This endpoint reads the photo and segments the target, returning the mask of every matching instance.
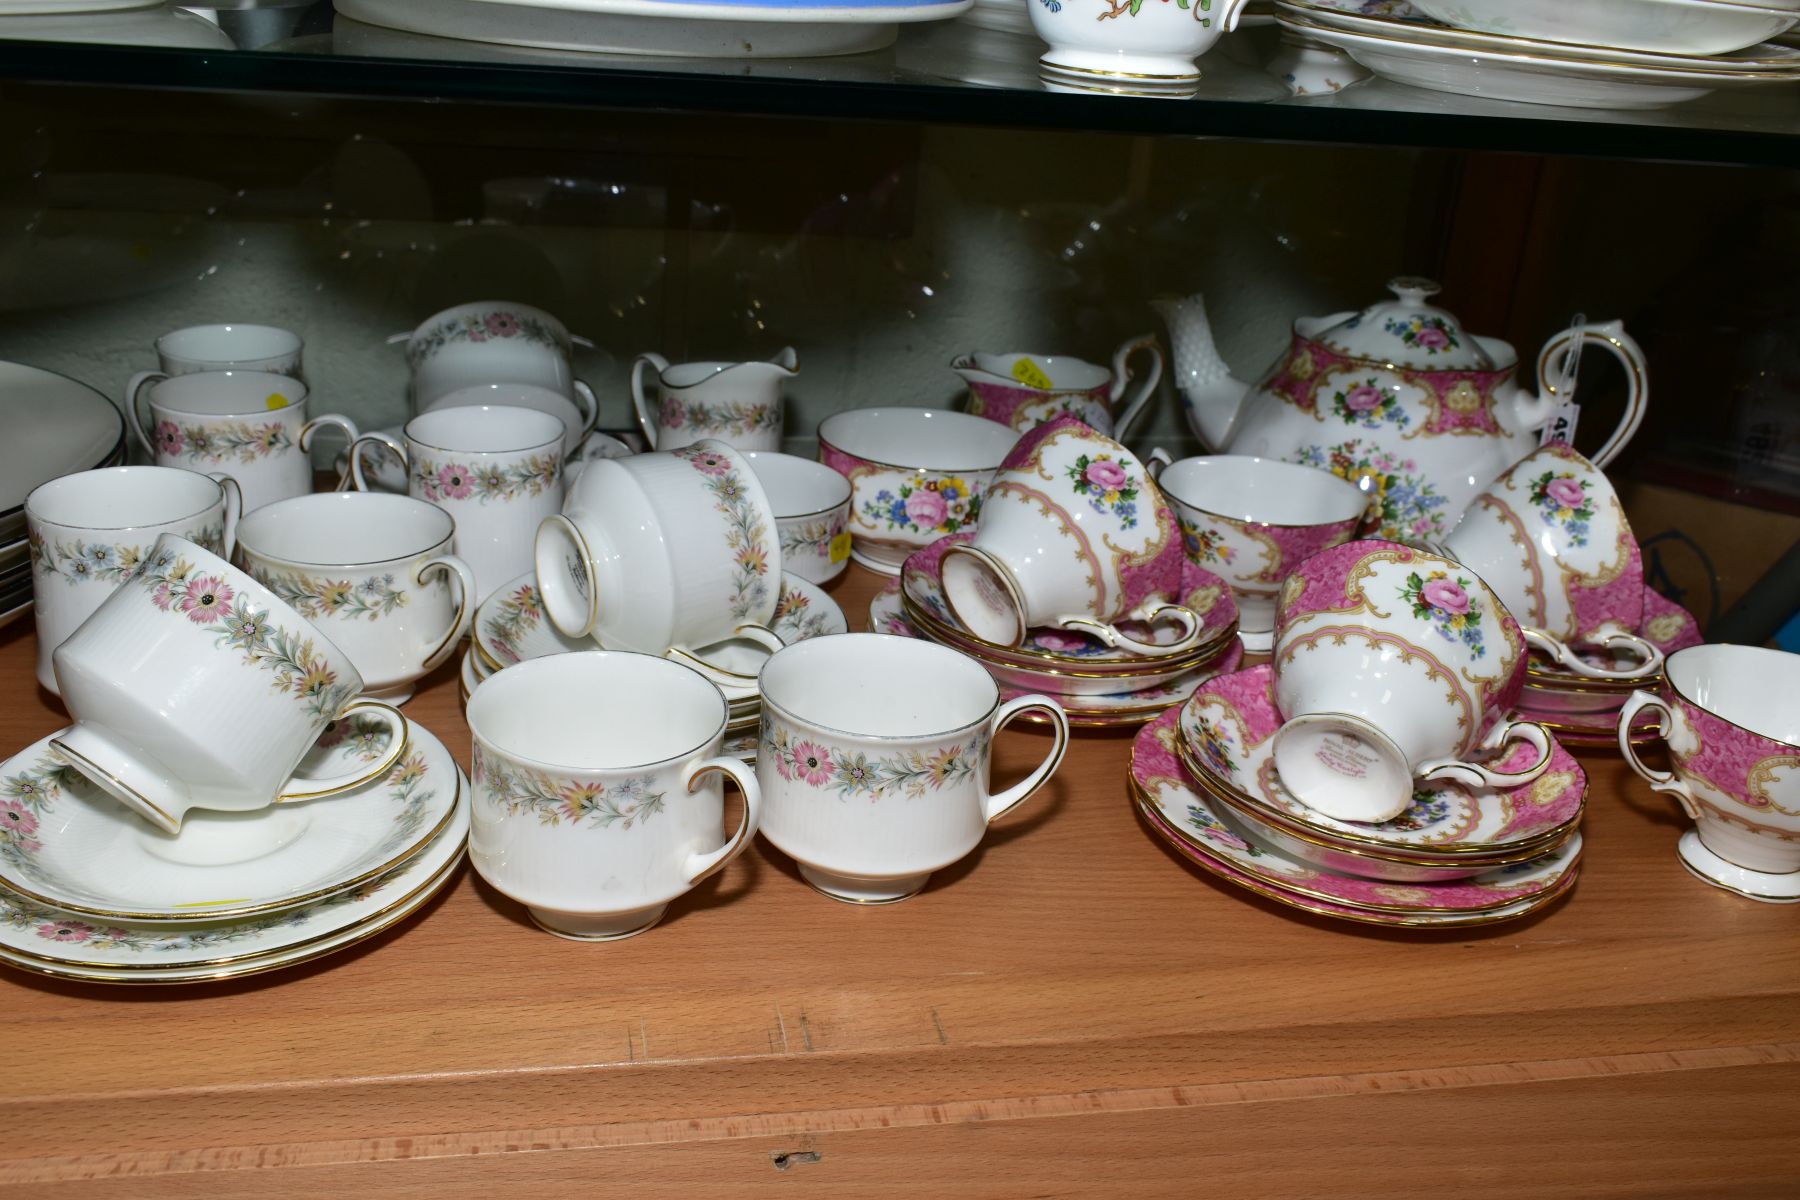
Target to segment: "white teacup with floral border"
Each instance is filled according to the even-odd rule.
[[[1023,435],[989,488],[973,539],[947,549],[941,564],[945,598],[963,625],[979,639],[1001,647],[1021,646],[1032,628],[1055,628],[1090,633],[1109,646],[1150,658],[1182,654],[1196,647],[1205,635],[1203,615],[1180,602],[1184,559],[1175,519],[1142,463],[1121,445],[1073,417],[1060,417]],[[1123,622],[1175,622],[1180,634],[1169,641],[1148,641],[1119,628]]]
[[[592,636],[608,648],[672,655],[726,682],[747,682],[746,676],[704,663],[694,652],[733,638],[748,638],[775,652],[784,644],[769,626],[775,615],[782,561],[776,525],[760,482],[741,452],[712,440],[685,448],[589,463],[571,489],[562,513],[547,518],[538,529],[534,560],[543,602],[552,622],[566,637]]]
[[[1300,564],[1282,587],[1273,658],[1277,704],[1286,721],[1273,737],[1273,758],[1285,789],[1307,806],[1338,820],[1372,823],[1392,819],[1411,805],[1416,780],[1455,779],[1472,786],[1516,787],[1540,777],[1552,759],[1549,735],[1540,724],[1509,720],[1523,686],[1527,649],[1517,625],[1493,592],[1460,563],[1394,543],[1365,539],[1324,551]],[[1517,740],[1538,751],[1526,766],[1505,773],[1469,759],[1478,749],[1506,755]]]
[[[76,723],[51,741],[52,748],[84,776],[158,828],[173,834],[192,808],[242,812],[329,796],[380,778],[407,748],[407,718],[386,703],[359,697],[364,683],[348,655],[249,575],[197,544],[165,532],[130,582],[118,587],[53,654],[62,697]],[[295,768],[333,721],[362,718],[386,728],[388,749],[355,770],[327,778],[294,777]]]
[[[945,410],[895,407],[858,409],[837,413],[822,422],[818,430],[820,461],[848,478],[853,488],[851,511],[852,558],[868,569],[896,576],[908,555],[944,535],[973,527],[980,511],[983,492],[1020,436],[1016,431],[983,418]]]
[[[630,384],[637,419],[652,450],[672,450],[706,439],[717,440],[741,450],[775,451],[781,448],[783,429],[782,384],[799,373],[797,353],[789,346],[768,361],[671,363],[660,355],[648,352],[638,355],[632,366]],[[643,379],[647,369],[655,372],[654,388],[646,389]]]
[[[1664,664],[1665,693],[1633,692],[1618,716],[1619,744],[1627,763],[1657,791],[1675,797],[1696,826],[1681,836],[1677,853],[1685,867],[1705,881],[1752,899],[1773,903],[1800,903],[1800,655],[1759,647],[1707,643],[1670,654]],[[1634,727],[1646,715],[1657,718],[1673,771],[1659,771],[1643,763],[1633,739]]]
[[[660,920],[668,904],[723,867],[749,844],[758,827],[762,804],[757,777],[740,759],[722,754],[728,706],[718,689],[690,668],[642,654],[590,651],[530,660],[491,675],[470,697],[466,714],[473,742],[470,860],[476,871],[497,890],[527,906],[533,921],[550,933],[576,940],[615,940],[643,932]],[[724,834],[722,775],[732,778],[744,795],[744,815],[735,834]]]
[[[300,378],[303,348],[301,336],[285,329],[259,324],[226,323],[186,327],[166,333],[156,339],[155,346],[161,371],[170,377],[207,371],[247,371],[271,373]]]
[[[848,529],[852,488],[845,476],[818,462],[772,451],[751,451],[744,454],[765,490],[778,531],[783,570],[815,583],[825,583],[841,574],[848,565],[852,539]]]
[[[579,393],[571,362],[574,345],[592,346],[590,342],[572,337],[560,320],[541,309],[506,301],[478,301],[447,308],[425,319],[410,333],[390,336],[389,343],[403,342],[411,376],[410,390],[414,413],[429,411],[440,397],[465,387],[489,383],[532,384],[558,392],[572,400]]]
[[[557,418],[536,410],[501,406],[441,408],[415,417],[404,426],[402,442],[379,432],[367,435],[352,445],[349,478],[359,492],[374,492],[364,451],[388,452],[406,468],[408,496],[437,505],[455,519],[455,550],[473,572],[477,604],[494,590],[531,567],[533,538],[541,521],[559,511],[564,498],[564,427]]]
[[[1163,353],[1152,334],[1126,341],[1114,354],[1110,369],[1069,356],[1022,353],[961,355],[950,366],[968,383],[968,411],[1023,432],[1061,416],[1073,416],[1103,433],[1121,440],[1155,393],[1164,369]],[[1150,364],[1130,396],[1125,393],[1133,378],[1128,361],[1141,353]]]
[[[764,797],[763,835],[795,861],[806,882],[835,899],[866,904],[900,901],[923,889],[931,873],[961,860],[979,844],[989,824],[1033,795],[1056,772],[1068,744],[1068,721],[1059,703],[1047,696],[1032,693],[1002,704],[998,685],[976,661],[955,651],[914,639],[880,634],[849,634],[800,642],[773,655],[761,670],[762,716],[756,769]],[[990,793],[991,741],[1009,722],[1028,711],[1048,719],[1053,741],[1042,762],[1023,781],[998,795]]]
[[[162,532],[174,533],[227,557],[233,550],[242,501],[236,482],[229,477],[156,466],[123,466],[73,473],[42,484],[27,496],[25,504],[35,604],[38,682],[53,694],[58,691],[52,660],[53,651],[118,587],[140,570]]]
[[[468,631],[477,603],[476,580],[468,565],[450,552],[457,525],[449,514],[431,504],[402,495],[340,492],[317,494],[280,501],[249,514],[240,525],[235,562],[345,650],[363,678],[366,694],[401,705],[412,697],[415,682],[445,661]]]
[[[1241,636],[1251,651],[1266,652],[1272,645],[1276,606],[1282,582],[1302,562],[1314,554],[1353,539],[1369,507],[1368,499],[1357,486],[1331,473],[1311,467],[1251,456],[1201,456],[1172,461],[1159,449],[1153,452],[1149,468],[1178,515],[1185,550],[1192,561],[1222,576],[1232,588],[1238,606]]]
[[[244,511],[312,491],[312,467],[308,452],[319,428],[335,427],[352,443],[359,435],[356,425],[343,415],[329,414],[307,419],[308,389],[304,383],[287,376],[264,372],[210,371],[172,377],[160,372],[140,372],[127,384],[125,409],[135,435],[157,465],[231,475],[242,489]],[[151,420],[146,424],[139,401],[147,402]]]
[[[1641,553],[1613,486],[1600,469],[1563,442],[1543,446],[1514,465],[1476,497],[1443,544],[1448,554],[1473,569],[1496,591],[1522,626],[1528,643],[1577,676],[1599,679],[1643,679],[1660,671],[1664,654],[1638,632],[1643,620],[1645,592]],[[1597,649],[1624,654],[1627,667],[1597,667],[1576,650]]]

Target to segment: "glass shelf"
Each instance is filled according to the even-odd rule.
[[[1718,93],[1662,111],[1604,111],[1511,103],[1372,80],[1333,95],[1297,97],[1265,68],[1278,48],[1275,28],[1260,25],[1226,37],[1202,62],[1204,77],[1195,96],[1180,99],[1058,92],[1038,77],[1036,38],[953,21],[902,27],[895,45],[875,53],[810,59],[677,59],[533,50],[400,33],[338,17],[322,2],[308,11],[298,34],[255,51],[162,48],[0,39],[0,80],[164,88],[543,103],[629,110],[663,110],[1224,137],[1258,140],[1370,144],[1785,166],[1800,163],[1800,86]]]

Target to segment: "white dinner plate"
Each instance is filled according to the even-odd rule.
[[[10,546],[25,534],[22,507],[26,496],[40,484],[67,474],[97,467],[122,450],[126,427],[120,411],[98,391],[65,376],[17,363],[0,362],[0,429],[6,432],[0,440],[0,538]]]

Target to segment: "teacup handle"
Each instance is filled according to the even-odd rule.
[[[336,794],[362,786],[382,776],[393,767],[408,747],[409,727],[406,717],[391,705],[363,697],[351,703],[336,717],[338,721],[349,720],[359,714],[367,714],[387,725],[390,736],[388,750],[373,764],[353,772],[321,778],[293,776],[289,783],[304,785],[302,789],[291,788],[277,794],[273,803],[291,803],[315,799]]]
[[[1065,754],[1069,739],[1069,728],[1066,715],[1061,705],[1047,695],[1029,694],[1001,705],[989,722],[990,740],[1016,717],[1028,711],[1040,711],[1050,717],[1054,744],[1039,765],[1023,781],[999,795],[988,796],[984,804],[985,822],[991,823],[1029,798],[1045,783],[1058,768]]]
[[[1172,456],[1159,446],[1151,450],[1144,460],[1146,470],[1152,480],[1158,482],[1163,471],[1173,464]]]
[[[1123,442],[1128,428],[1136,419],[1154,394],[1164,371],[1164,355],[1154,334],[1145,334],[1127,342],[1118,349],[1113,358],[1114,391],[1119,391],[1130,378],[1129,359],[1135,354],[1142,353],[1148,357],[1150,366],[1145,376],[1122,413],[1114,419],[1113,438]]]
[[[458,595],[457,609],[451,627],[442,642],[428,654],[421,667],[426,672],[434,670],[446,659],[469,631],[478,600],[478,595],[473,572],[462,559],[454,555],[443,555],[426,561],[416,571],[414,577],[417,584],[424,585],[429,575],[442,573],[452,575],[457,579]]]
[[[735,782],[744,798],[744,812],[737,831],[727,843],[715,851],[690,855],[685,869],[691,887],[722,869],[750,843],[760,825],[762,800],[755,772],[743,760],[730,756],[722,756],[691,765],[684,774],[683,785],[691,793],[695,781],[705,774],[716,771],[728,776]]]
[[[1655,674],[1663,667],[1664,655],[1660,649],[1642,637],[1621,631],[1607,633],[1594,640],[1594,644],[1608,650],[1625,650],[1637,656],[1639,661],[1636,666],[1623,670],[1612,670],[1593,666],[1582,659],[1564,642],[1536,629],[1521,628],[1524,639],[1530,647],[1543,653],[1573,673],[1584,678],[1624,680],[1639,679]]]
[[[209,472],[207,476],[220,484],[225,500],[224,526],[221,558],[232,559],[234,555],[237,526],[243,511],[243,500],[241,486],[235,478],[222,472]]]
[[[668,369],[670,364],[661,356],[652,352],[644,352],[634,359],[630,376],[630,387],[637,419],[651,449],[655,451],[657,443],[657,421],[649,410],[648,400],[642,384],[642,375],[646,366],[652,367],[660,374]]]
[[[1179,622],[1184,627],[1180,639],[1167,645],[1144,642],[1123,633],[1115,626],[1086,615],[1069,615],[1058,618],[1053,624],[1065,629],[1078,629],[1092,634],[1108,646],[1149,658],[1165,657],[1190,650],[1201,641],[1204,630],[1204,618],[1189,606],[1156,601],[1141,606],[1126,615],[1126,619],[1153,622],[1166,618]]]
[[[363,435],[355,440],[348,451],[349,477],[357,491],[371,491],[363,470],[362,462],[364,450],[371,448],[384,449],[392,453],[400,462],[403,472],[410,471],[410,462],[404,445],[385,433],[376,432]],[[339,490],[346,490],[341,480]]]
[[[140,397],[143,389],[148,385],[161,382],[171,378],[167,373],[159,371],[146,371],[135,374],[127,384],[124,395],[126,412],[133,432],[141,445],[154,462],[156,455],[155,448],[147,432],[140,408]]]
[[[1631,739],[1631,729],[1640,712],[1651,711],[1657,718],[1656,736],[1666,741],[1672,715],[1666,702],[1655,693],[1639,690],[1633,692],[1621,709],[1617,726],[1617,737],[1621,753],[1627,764],[1657,792],[1672,796],[1676,799],[1690,819],[1699,820],[1699,813],[1691,790],[1685,782],[1675,777],[1673,773],[1655,770],[1642,761]]]
[[[1474,787],[1512,788],[1531,782],[1545,773],[1551,760],[1552,751],[1549,734],[1542,725],[1531,722],[1510,722],[1497,725],[1483,741],[1484,748],[1497,750],[1509,742],[1520,741],[1528,743],[1538,751],[1538,757],[1531,767],[1515,772],[1497,771],[1484,765],[1453,759],[1428,760],[1417,765],[1415,772],[1416,777],[1427,780],[1450,779]]]
[[[593,431],[599,419],[599,404],[596,394],[586,382],[580,379],[574,379],[572,384],[578,408],[582,413],[583,421],[577,441],[577,445]]]
[[[715,683],[722,683],[727,686],[740,686],[757,683],[758,674],[733,672],[710,663],[684,647],[672,646],[665,653],[665,657],[691,667]],[[785,648],[785,643],[773,631],[762,625],[751,623],[738,626],[732,636],[758,642],[773,653]]]
[[[303,454],[309,452],[319,430],[327,428],[336,429],[344,434],[347,446],[353,447],[361,436],[357,427],[349,418],[339,414],[324,414],[307,421],[301,428],[298,440],[299,448]],[[340,476],[334,490],[344,490],[346,476]]]

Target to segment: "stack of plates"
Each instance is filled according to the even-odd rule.
[[[461,691],[464,705],[482,681],[497,670],[528,659],[600,648],[592,639],[565,637],[546,617],[534,573],[527,573],[495,591],[476,611],[470,648],[462,658]],[[734,641],[703,649],[697,656],[717,670],[734,674],[737,681],[719,684],[730,709],[723,752],[754,762],[761,711],[757,675],[769,652],[757,643]],[[784,571],[771,628],[787,645],[819,636],[848,632],[842,608],[817,585]]]
[[[1497,30],[1525,30],[1524,13],[1507,20],[1506,7],[1518,0],[1434,0],[1365,13],[1339,0],[1278,0],[1275,14],[1283,29],[1340,50],[1371,71],[1396,82],[1464,95],[1541,104],[1622,109],[1658,108],[1693,99],[1719,89],[1800,83],[1800,51],[1771,44],[1752,44],[1786,29],[1798,17],[1791,0],[1770,8],[1708,0],[1565,0],[1544,26],[1571,40],[1546,40]],[[1455,27],[1428,19],[1425,9],[1457,18]],[[1744,48],[1721,53],[1702,49],[1735,44]],[[1532,10],[1546,9],[1548,0],[1530,0]]]
[[[0,443],[0,626],[26,612],[32,603],[32,573],[24,500],[37,486],[62,475],[122,463],[125,451],[124,422],[118,410],[99,392],[66,377],[24,365],[0,362],[0,429],[7,431]]]
[[[246,813],[192,812],[174,837],[154,830],[56,759],[46,737],[0,766],[0,962],[38,974],[102,983],[165,984],[235,978],[310,961],[364,940],[402,920],[450,882],[462,857],[469,823],[468,784],[441,742],[415,722],[402,757],[383,779],[349,793]],[[386,754],[388,733],[382,725],[352,720],[333,727],[300,767],[307,774],[339,772]]]
[[[1210,681],[1184,705],[1165,712],[1137,735],[1130,767],[1132,797],[1149,826],[1195,863],[1236,885],[1308,912],[1378,925],[1435,927],[1495,924],[1535,912],[1571,890],[1577,878],[1583,840],[1577,830],[1585,809],[1586,777],[1578,763],[1559,745],[1545,774],[1531,784],[1509,789],[1475,788],[1444,781],[1420,785],[1408,812],[1379,825],[1339,821],[1304,806],[1283,788],[1273,762],[1271,740],[1282,721],[1274,702],[1272,668],[1261,666]]]
[[[974,657],[996,678],[1006,699],[1034,692],[1049,693],[1061,702],[1072,724],[1090,727],[1139,725],[1152,718],[1220,672],[1234,670],[1243,657],[1243,645],[1237,635],[1237,610],[1228,585],[1196,564],[1187,564],[1182,601],[1204,615],[1203,638],[1194,648],[1166,658],[1147,658],[1109,647],[1087,634],[1053,629],[1032,629],[1022,647],[1002,647],[977,637],[957,619],[942,591],[940,570],[944,550],[974,537],[970,532],[945,536],[906,559],[900,578],[881,590],[870,606],[870,630],[934,641]],[[1141,626],[1133,631],[1139,638],[1173,639],[1175,632],[1164,623],[1153,630]]]

